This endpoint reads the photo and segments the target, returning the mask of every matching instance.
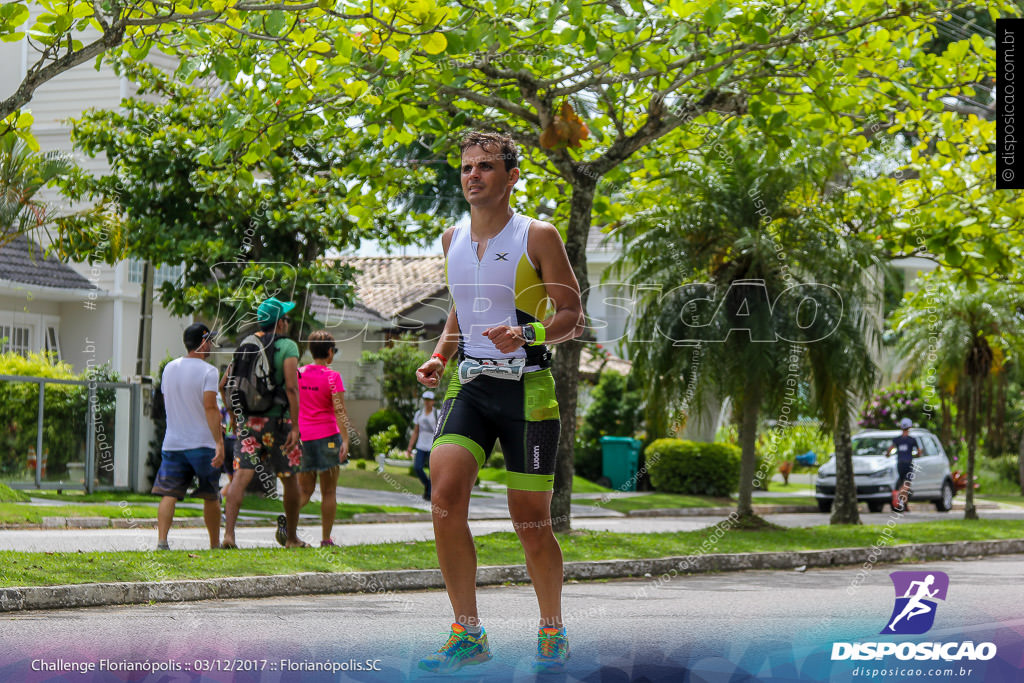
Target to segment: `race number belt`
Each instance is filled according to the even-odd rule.
[[[467,357],[458,364],[458,378],[461,384],[465,384],[482,375],[517,381],[521,379],[526,365],[526,358],[494,359],[477,359]]]

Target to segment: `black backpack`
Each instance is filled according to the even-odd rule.
[[[274,335],[266,334],[262,336],[251,334],[242,340],[235,352],[225,389],[229,400],[228,410],[248,416],[265,414],[278,405],[284,405],[288,402],[283,386],[278,386],[274,381],[273,351],[277,340]]]

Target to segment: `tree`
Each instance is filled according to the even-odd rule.
[[[412,418],[421,401],[423,387],[415,380],[415,372],[420,365],[428,359],[428,354],[420,349],[413,335],[403,335],[391,344],[375,352],[364,351],[361,358],[365,362],[380,362],[382,366],[381,386],[386,406],[399,412],[407,424],[412,423]],[[443,388],[439,386],[434,393],[442,395]]]
[[[442,51],[405,49],[399,44],[389,57],[372,30],[357,44],[369,58],[351,61],[344,71],[361,68],[378,80],[383,70],[397,80],[384,105],[367,114],[366,122],[377,125],[385,145],[425,131],[435,136],[437,151],[450,153],[454,140],[467,126],[508,132],[526,150],[526,175],[542,181],[526,183],[524,204],[565,230],[566,249],[587,301],[586,241],[594,212],[614,220],[633,207],[614,206],[597,192],[599,183],[632,190],[633,183],[663,173],[692,150],[734,133],[729,120],[744,117],[755,128],[780,141],[800,136],[803,130],[831,130],[832,139],[856,136],[857,126],[873,117],[890,120],[893,111],[923,109],[935,81],[955,81],[952,56],[945,54],[926,63],[921,38],[934,18],[960,3],[912,2],[895,5],[879,2],[736,5],[720,0],[712,3],[569,3],[538,11],[532,6],[497,0],[484,12],[466,6],[455,12]],[[561,433],[552,513],[562,531],[568,528],[575,426],[570,420]],[[574,415],[580,343],[565,343],[558,348],[553,369],[563,413]],[[892,34],[907,36],[905,41],[890,40]],[[1016,13],[1004,2],[999,9]]]
[[[852,441],[850,425],[864,396],[873,388],[877,372],[874,358],[878,352],[881,336],[881,324],[879,294],[880,284],[868,274],[878,271],[874,245],[829,228],[827,223],[813,234],[819,240],[799,245],[808,264],[815,264],[814,273],[818,280],[831,283],[841,293],[841,299],[825,298],[818,299],[816,313],[812,326],[804,332],[817,341],[807,344],[807,358],[814,390],[814,404],[824,423],[834,436],[836,467],[836,490],[830,524],[860,524],[853,461]]]
[[[905,298],[903,305],[892,314],[891,325],[900,335],[898,346],[906,361],[905,375],[925,373],[940,383],[950,385],[963,418],[967,441],[967,482],[964,519],[978,519],[973,491],[981,396],[995,371],[1010,358],[1017,358],[1024,350],[1024,311],[1021,307],[1020,290],[993,283],[974,283],[967,286],[959,285],[951,273],[939,271],[923,277],[920,288]]]
[[[420,35],[392,31],[369,19],[336,28],[322,53],[294,60],[293,53],[331,21],[329,17],[311,19],[309,30],[274,41],[242,41],[238,60],[217,60],[213,50],[183,59],[178,73],[190,79],[212,75],[251,82],[276,94],[275,104],[245,109],[248,117],[222,122],[221,143],[209,156],[215,162],[231,151],[257,160],[270,154],[297,119],[317,112],[333,135],[345,140],[354,127],[378,145],[380,161],[405,168],[400,149],[418,139],[431,139],[438,157],[455,158],[455,141],[467,127],[498,129],[510,134],[523,146],[527,181],[521,205],[564,228],[567,252],[587,299],[586,243],[593,214],[613,222],[639,205],[610,199],[645,193],[636,191],[694,151],[735,135],[738,118],[783,146],[812,131],[857,153],[894,128],[918,134],[915,139],[936,146],[939,156],[914,157],[910,164],[921,181],[876,192],[873,185],[857,190],[899,218],[881,227],[896,251],[915,241],[919,229],[903,224],[904,205],[911,203],[941,227],[926,245],[931,254],[944,254],[958,239],[949,217],[980,207],[1004,230],[1021,218],[977,189],[993,172],[992,154],[984,155],[992,127],[960,116],[939,94],[994,72],[991,42],[959,41],[938,55],[930,50],[934,23],[949,11],[968,5],[958,0],[916,0],[895,5],[881,0],[730,5],[727,1],[650,3],[569,3],[546,8],[495,0],[479,5],[460,3],[441,8],[411,2],[408,15],[427,24],[440,22],[438,32]],[[569,420],[562,435],[552,514],[568,529],[574,426]],[[553,367],[563,412],[574,415],[580,343],[561,345]],[[1011,236],[974,235],[975,229],[963,232],[986,253],[985,264],[1006,262],[1020,243]],[[944,207],[968,182],[970,207]],[[990,12],[1017,15],[1020,11],[1008,0],[991,4]]]
[[[701,407],[711,394],[731,398],[739,425],[739,444],[742,452],[737,512],[744,524],[757,525],[763,522],[752,512],[752,494],[757,482],[770,476],[775,460],[769,453],[759,470],[756,448],[758,425],[765,410],[780,416],[779,429],[788,424],[802,374],[806,347],[828,344],[844,311],[832,288],[814,283],[815,268],[825,248],[820,237],[820,223],[806,218],[820,197],[814,190],[831,167],[822,165],[822,158],[795,147],[782,151],[758,135],[743,140],[724,143],[720,154],[711,152],[699,163],[691,163],[665,180],[662,206],[623,224],[618,230],[623,239],[623,258],[613,267],[617,275],[631,271],[630,282],[649,288],[633,315],[637,338],[629,346],[634,368],[644,384],[650,437],[671,436],[668,424],[674,396],[691,395],[693,406]],[[800,311],[807,296],[817,304],[810,323]],[[831,392],[835,386],[823,381],[822,386]]]
[[[21,111],[41,85],[74,67],[98,59],[126,44],[134,59],[144,58],[153,47],[185,58],[199,53],[218,75],[229,81],[238,68],[236,60],[246,61],[246,54],[237,49],[240,43],[253,40],[272,44],[300,64],[308,59],[328,59],[334,56],[335,37],[347,24],[364,22],[377,26],[382,35],[430,36],[435,18],[427,2],[420,2],[414,11],[401,11],[401,3],[345,2],[346,12],[336,11],[337,4],[331,0],[259,2],[251,0],[187,0],[170,3],[148,0],[112,0],[100,3],[84,0],[55,3],[42,0],[13,0],[0,6],[0,40],[7,42],[26,40],[33,59],[17,89],[0,102],[0,133],[15,129],[26,130],[33,120],[30,114]]]
[[[269,155],[256,159],[221,148],[226,159],[215,163],[211,158],[221,144],[220,127],[225,120],[245,118],[245,110],[238,106],[239,92],[232,89],[217,99],[200,89],[185,86],[144,65],[133,65],[130,72],[143,86],[143,92],[161,95],[161,105],[139,98],[126,100],[121,112],[93,111],[74,124],[73,141],[89,155],[106,154],[112,170],[99,178],[79,177],[66,188],[75,199],[96,199],[99,203],[87,213],[70,217],[64,223],[59,245],[64,253],[112,262],[130,256],[160,264],[184,263],[186,286],[166,282],[159,291],[161,303],[176,315],[201,314],[229,331],[254,321],[255,304],[266,296],[277,295],[297,301],[303,311],[314,294],[324,295],[340,307],[352,302],[353,269],[322,258],[327,250],[358,245],[362,239],[398,232],[377,210],[378,195],[362,193],[345,169],[351,158],[366,163],[347,140],[317,137],[318,116],[298,120]],[[417,177],[387,169],[378,176],[398,192]]]
[[[0,247],[19,235],[24,235],[36,229],[46,226],[56,214],[55,209],[39,198],[40,192],[58,179],[72,174],[77,169],[69,157],[53,152],[42,155],[30,150],[27,144],[12,134],[0,135]]]

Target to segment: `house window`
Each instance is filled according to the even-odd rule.
[[[3,352],[14,352],[26,357],[30,350],[30,329],[27,327],[8,325],[0,325],[0,340]]]
[[[51,325],[46,327],[45,346],[45,350],[48,354],[52,354],[52,358],[58,361],[61,361],[61,355],[59,343],[59,337],[57,327]]]
[[[154,284],[154,288],[158,288],[166,282],[177,283],[183,275],[184,271],[184,264],[177,264],[175,265],[163,265],[155,269]],[[130,259],[129,264],[128,280],[131,283],[141,284],[143,280],[145,262],[137,259]]]

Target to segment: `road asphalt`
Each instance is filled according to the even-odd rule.
[[[855,567],[810,569],[804,572],[774,570],[566,584],[562,606],[572,651],[567,673],[538,679],[544,681],[689,681],[693,683],[831,681],[954,681],[958,683],[1005,683],[1022,680],[1024,629],[1024,592],[1019,590],[1024,555],[889,566]],[[477,599],[494,660],[443,678],[417,670],[418,659],[439,647],[447,636],[450,608],[446,594],[441,590],[226,600],[0,614],[0,681],[106,680],[291,682],[386,681],[528,681],[535,644],[537,605],[530,585],[480,588]],[[833,643],[859,641],[993,642],[999,650],[991,661],[830,661]],[[926,635],[879,636],[892,614],[895,594],[890,571],[944,572],[949,578],[948,594],[935,606],[934,623]],[[144,676],[140,674],[42,674],[31,669],[56,662],[98,665],[99,661],[179,665],[179,673]],[[920,669],[923,675],[853,675],[857,666]],[[300,671],[312,665],[346,667],[334,673]],[[254,668],[250,673],[224,670]],[[358,663],[368,670],[352,671]]]

